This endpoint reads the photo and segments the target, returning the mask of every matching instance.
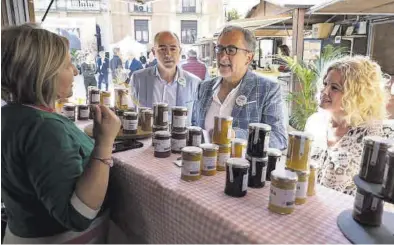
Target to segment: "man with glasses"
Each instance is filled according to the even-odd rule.
[[[134,72],[131,78],[131,95],[138,101],[140,106],[148,107],[152,107],[153,103],[161,102],[168,103],[170,107],[177,106],[183,106],[189,108],[189,115],[191,115],[193,104],[196,98],[198,86],[201,80],[197,77],[182,69],[178,66],[181,53],[181,49],[179,39],[175,33],[164,31],[156,34],[154,38],[154,46],[151,50],[157,59],[157,65],[141,70]]]
[[[248,68],[253,59],[256,46],[256,41],[252,32],[243,28],[236,26],[227,26],[222,31],[218,38],[217,46],[215,48],[218,69],[220,76],[212,80],[206,81],[200,85],[199,89],[197,102],[194,108],[193,115],[192,124],[203,128],[207,131],[211,133],[214,126],[214,118],[216,115],[233,117],[233,136],[246,139],[248,136],[248,123],[264,123],[270,125],[272,129],[270,137],[270,142],[269,146],[275,148],[282,150],[286,149],[287,145],[287,135],[284,123],[283,108],[282,98],[279,84],[274,82],[251,71]]]

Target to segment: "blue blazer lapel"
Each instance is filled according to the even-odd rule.
[[[243,79],[236,97],[237,98],[242,95],[243,95],[249,100],[246,102],[249,102],[250,95],[253,90],[257,85],[257,79],[255,79],[255,76],[252,71],[248,70]],[[233,118],[237,118],[242,109],[245,105],[240,106],[236,103],[235,102],[232,112],[232,116]]]

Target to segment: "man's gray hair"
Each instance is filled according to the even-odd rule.
[[[197,52],[195,51],[196,50],[190,49],[187,54],[188,57],[192,57],[193,58],[197,57]]]
[[[231,25],[229,25],[225,27],[224,28],[221,32],[218,37],[218,39],[223,35],[230,32],[234,31],[238,31],[242,33],[244,37],[246,47],[250,52],[254,53],[256,48],[256,39],[254,35],[250,30],[243,28],[239,26]]]

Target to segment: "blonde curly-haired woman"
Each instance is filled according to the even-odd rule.
[[[113,143],[120,127],[119,119],[112,111],[103,106],[95,107],[95,142],[75,126],[72,121],[55,112],[55,101],[72,96],[73,78],[78,73],[71,61],[67,39],[35,26],[26,24],[21,26],[10,27],[1,31],[1,78],[2,96],[8,104],[1,108],[1,165],[2,199],[5,204],[8,222],[4,243],[91,243],[102,234],[96,233],[104,226],[98,226],[98,221],[102,221],[100,214],[108,185]]]
[[[312,148],[312,162],[319,166],[318,182],[322,185],[350,195],[355,195],[356,187],[353,181],[353,177],[358,174],[360,168],[361,156],[363,148],[363,138],[370,135],[383,136],[382,122],[386,117],[386,94],[383,76],[380,66],[375,62],[364,56],[348,56],[333,62],[323,74],[323,87],[320,94],[320,101],[319,106],[321,110],[310,117],[306,123],[305,131],[311,133],[315,138]]]

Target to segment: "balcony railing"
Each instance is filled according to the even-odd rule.
[[[196,13],[196,6],[182,6],[182,13]]]
[[[149,3],[145,4],[137,4],[129,3],[129,12],[132,13],[150,14],[152,13],[152,4]]]
[[[83,12],[90,11],[96,12],[104,10],[102,8],[103,3],[107,1],[105,0],[55,0],[51,7],[50,11],[85,11]],[[48,7],[51,1],[52,0],[34,0],[34,4],[36,12],[37,11],[45,11]]]

